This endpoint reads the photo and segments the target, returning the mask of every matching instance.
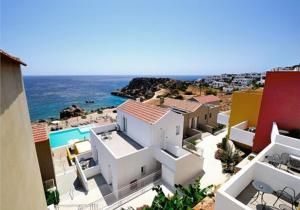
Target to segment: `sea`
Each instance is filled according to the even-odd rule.
[[[124,102],[126,98],[111,95],[110,93],[114,90],[124,87],[130,82],[130,80],[136,77],[150,77],[148,76],[97,76],[25,76],[23,77],[31,121],[37,121],[41,119],[59,119],[59,112],[63,109],[74,104],[75,104],[89,111],[104,107],[113,106],[117,106]],[[154,76],[157,77],[166,77],[175,79],[192,81],[203,77],[205,76],[170,76],[166,75],[164,76]],[[91,100],[95,102],[93,103],[86,104],[86,100]]]

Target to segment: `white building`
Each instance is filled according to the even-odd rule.
[[[275,206],[274,209],[279,209],[280,206],[288,206],[284,209],[291,209],[291,202],[287,202],[290,200],[285,200],[281,198],[275,203],[278,196],[274,193],[287,187],[292,188],[295,192],[295,197],[299,196],[300,190],[300,173],[293,169],[293,165],[299,169],[300,155],[300,140],[282,135],[280,135],[276,122],[273,125],[271,136],[271,144],[269,145],[261,152],[248,164],[218,190],[216,197],[215,210],[222,210],[226,209],[235,210],[243,210],[260,209],[264,204],[271,207]],[[269,163],[268,156],[282,156],[282,154],[288,155],[289,161],[286,165],[282,164],[276,167]],[[263,185],[268,187],[265,187],[269,192],[259,196],[253,186],[253,181],[264,183],[259,186],[261,189]],[[291,190],[286,192],[294,194]],[[257,199],[256,201],[255,198],[258,195]]]
[[[242,78],[234,78],[232,82],[234,84],[238,85],[247,86],[251,84],[253,80],[253,79],[241,77]]]
[[[219,81],[213,81],[211,85],[215,88],[221,88],[228,85],[228,83]]]
[[[144,104],[136,101],[128,100],[117,108],[117,123],[93,128],[91,130],[92,157],[96,164],[96,170],[93,174],[101,173],[105,180],[112,188],[113,193],[117,196],[121,194],[120,190],[126,186],[132,186],[140,179],[151,174],[161,171],[161,176],[162,180],[171,186],[175,184],[184,184],[192,180],[202,172],[203,158],[190,153],[182,148],[183,126],[183,117],[169,109]]]

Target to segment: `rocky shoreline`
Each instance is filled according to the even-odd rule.
[[[52,118],[41,119],[34,121],[30,122],[33,123],[42,123],[49,122],[49,123],[56,120],[67,120],[74,117],[83,117],[83,118],[88,115],[96,112],[99,114],[103,113],[105,110],[114,109],[117,107],[115,106],[110,106],[100,107],[94,110],[87,111],[77,105],[74,104],[70,106],[65,108],[61,111],[58,113],[60,113],[60,117],[58,118],[50,117]]]

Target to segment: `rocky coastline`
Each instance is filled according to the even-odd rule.
[[[111,92],[112,95],[128,98],[133,99],[139,98],[142,100],[146,100],[151,98],[154,96],[155,92],[163,88],[168,89],[170,90],[171,94],[175,95],[180,91],[185,91],[187,88],[191,83],[191,82],[166,78],[144,77],[136,77],[138,78],[133,78],[129,83],[129,84],[121,89],[116,90]]]

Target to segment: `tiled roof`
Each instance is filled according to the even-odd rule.
[[[121,105],[116,109],[122,111],[132,116],[151,124],[154,124],[167,113],[170,109],[149,105],[131,100],[128,100]]]
[[[0,49],[1,58],[3,56],[7,58],[7,59],[11,59],[10,60],[19,64],[21,64],[25,66],[27,66],[27,64],[22,61],[18,58],[9,54],[4,51]]]
[[[45,141],[49,139],[48,136],[45,124],[36,124],[32,125],[33,134],[33,138],[35,143],[38,142]]]
[[[206,96],[202,96],[194,97],[192,98],[199,102],[203,104],[212,102],[221,101],[219,100],[221,99],[216,96],[212,95],[208,95]]]
[[[193,112],[197,110],[201,105],[201,103],[191,101],[175,99],[169,98],[165,98],[163,104],[164,105],[170,107],[175,108],[186,111],[191,112]]]

